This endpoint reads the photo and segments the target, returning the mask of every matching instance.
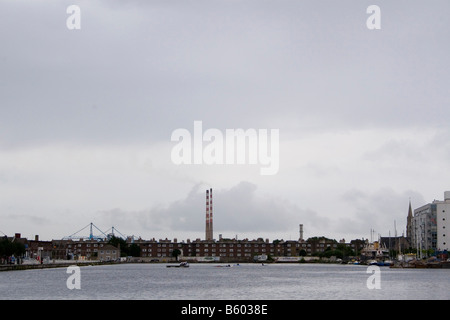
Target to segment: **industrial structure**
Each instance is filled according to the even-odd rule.
[[[205,240],[209,240],[209,241],[213,240],[213,203],[212,198],[213,200],[212,188],[208,189],[210,190],[206,190],[206,217],[205,236]]]

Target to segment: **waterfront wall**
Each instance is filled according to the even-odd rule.
[[[52,263],[36,264],[18,264],[0,265],[0,271],[9,271],[24,270],[35,269],[56,268],[65,268],[72,265],[81,266],[95,265],[114,264],[118,262],[115,262],[89,261],[83,262],[68,260],[65,262]]]

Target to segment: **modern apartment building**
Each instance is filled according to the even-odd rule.
[[[448,231],[450,228],[449,218],[450,206],[450,191],[446,191],[444,194],[444,201],[434,200],[433,202],[420,207],[414,210],[414,215],[412,219],[408,219],[408,227],[411,231],[411,246],[417,249],[420,255],[425,251],[432,251],[434,252],[448,250],[450,241]]]
[[[450,215],[449,217],[450,209],[450,191],[444,192],[444,201],[435,201],[436,207],[436,212],[437,218],[436,222],[437,236],[437,247],[439,251],[449,250],[450,246],[449,247],[450,239]]]

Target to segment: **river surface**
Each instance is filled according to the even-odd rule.
[[[166,264],[118,264],[119,265],[84,266],[79,268],[79,279],[80,289],[69,289],[67,282],[72,273],[67,273],[67,268],[55,268],[36,270],[10,271],[0,272],[0,284],[1,300],[12,299],[16,300],[27,299],[41,300],[48,299],[97,299],[130,300],[134,299],[157,300],[257,300],[261,299],[280,300],[300,300],[304,299],[333,300],[355,299],[359,300],[376,299],[386,300],[399,299],[416,300],[441,299],[450,300],[450,269],[392,269],[388,267],[380,267],[377,274],[368,271],[368,266],[321,264],[242,264],[238,266],[224,267],[220,264],[191,264],[189,268],[166,268]],[[379,288],[368,289],[375,283],[379,283]]]

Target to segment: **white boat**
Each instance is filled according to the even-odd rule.
[[[182,267],[180,268],[184,268],[189,267],[189,266],[188,262],[181,262],[177,265],[169,265],[165,266],[169,268],[171,267],[178,268]]]
[[[389,250],[383,245],[381,245],[379,241],[376,241],[372,243],[367,242],[363,249],[361,251],[361,256],[362,260],[366,262],[368,265],[388,266],[392,263],[389,258]],[[386,260],[386,265],[385,263]]]

